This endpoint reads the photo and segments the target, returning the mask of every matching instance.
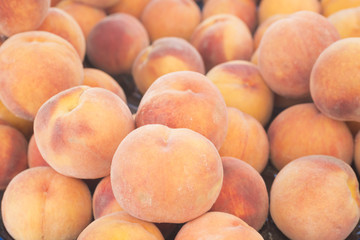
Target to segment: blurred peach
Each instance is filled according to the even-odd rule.
[[[118,2],[114,5],[106,9],[106,12],[109,14],[120,13],[126,13],[132,15],[137,18],[140,19],[141,15],[143,11],[146,6],[151,0],[118,0]]]

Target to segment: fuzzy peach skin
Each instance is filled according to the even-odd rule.
[[[134,121],[127,105],[116,95],[110,91],[102,88],[92,88],[85,86],[78,86],[59,93],[48,100],[40,109],[34,121],[34,130],[35,140],[41,154],[50,166],[60,173],[72,177],[87,179],[93,179],[103,177],[109,175],[111,162],[114,153],[117,147],[124,137],[134,129]]]
[[[272,16],[276,15],[277,14],[291,14],[300,11],[309,11],[321,14],[321,5],[319,1],[320,0],[290,0],[292,1],[284,0],[262,0],[258,8],[258,16],[260,25],[262,23]]]
[[[140,92],[144,94],[151,84],[158,78],[167,73],[178,71],[193,71],[205,74],[205,70],[204,63],[201,56],[195,48],[187,41],[181,38],[175,37],[164,37],[154,41],[151,46],[144,49],[139,53],[134,62],[132,68],[132,75],[136,85]]]
[[[0,162],[1,166],[0,171],[0,190],[4,190],[13,177],[14,177],[19,173],[27,168],[27,149],[28,143],[23,134],[11,126],[4,124],[0,124],[0,137],[1,141],[0,148]]]
[[[311,71],[316,60],[322,51],[340,38],[339,34],[334,26],[324,17],[319,14],[308,11],[301,11],[290,15],[286,18],[277,21],[270,26],[264,34],[258,48],[259,52],[258,61],[258,65],[261,73],[265,81],[268,85],[276,94],[289,98],[304,98],[310,96],[309,84]]]
[[[89,189],[83,181],[61,175],[49,167],[38,167],[28,169],[16,175],[5,190],[1,204],[1,212],[5,228],[14,239],[42,239],[46,240],[61,239],[76,239],[79,234],[90,222],[92,217],[91,206],[91,195]]]
[[[200,9],[193,0],[151,0],[146,6],[143,11],[140,18],[147,31],[149,34],[151,41],[154,41],[159,38],[166,37],[179,37],[184,39],[189,40],[194,30],[199,24],[201,20],[201,13]]]
[[[140,19],[141,15],[143,11],[146,6],[151,0],[118,0],[118,2],[114,5],[106,9],[106,11],[110,16],[110,14],[119,13],[126,13],[132,15],[137,18]]]
[[[327,17],[334,13],[335,13],[341,10],[346,9],[358,7],[360,6],[360,1],[358,0],[320,0],[322,9],[322,14]]]
[[[356,170],[359,175],[360,173],[360,132],[357,132],[355,136],[354,147],[354,161]]]
[[[0,33],[1,33],[7,36],[11,36],[17,33],[34,30],[41,24],[45,17],[50,6],[50,0],[12,0],[10,1],[2,1],[0,5]]]
[[[200,73],[188,71],[180,71],[166,74],[156,80],[150,87],[141,99],[135,118],[136,126],[139,127],[148,124],[163,124],[171,128],[189,128],[201,134],[206,137],[219,149],[225,139],[228,126],[227,121],[227,111],[225,102],[219,91],[213,83],[206,77]]]
[[[107,176],[102,179],[98,184],[95,189],[92,200],[93,211],[93,215],[95,219],[97,219],[101,217],[115,212],[122,211],[123,211],[119,204],[116,200],[112,190],[110,178],[110,176]]]
[[[269,204],[269,199],[267,189],[264,181],[260,174],[250,165],[239,159],[231,157],[222,157],[223,168],[224,170],[223,185],[219,196],[210,211],[226,212],[234,215],[240,218],[257,231],[263,226],[268,216]]]
[[[61,91],[81,84],[83,80],[83,69],[81,60],[78,54],[72,45],[64,39],[54,34],[43,31],[30,31],[13,35],[3,43],[0,48],[0,99],[5,106],[9,110],[18,117],[25,119],[29,121],[33,121],[36,114],[41,105],[52,96]]]
[[[206,75],[219,89],[228,107],[234,107],[254,117],[264,126],[268,123],[273,111],[274,98],[273,93],[264,81],[257,66],[247,61],[239,60],[232,61],[229,61],[218,65],[211,69]]]
[[[225,156],[234,157],[246,162],[254,168],[260,173],[264,170],[268,162],[269,154],[269,141],[266,132],[264,128],[256,119],[249,115],[235,108],[229,107],[227,108],[228,116],[228,129],[226,137],[224,142],[219,150],[219,154],[223,157]]]
[[[342,160],[347,164],[351,164],[353,155],[353,148],[354,144],[352,135],[346,124],[346,123],[329,118],[320,112],[313,103],[305,103],[292,106],[279,113],[271,123],[268,129],[268,134],[270,145],[270,159],[274,166],[280,170],[288,163],[297,158],[308,155],[321,154],[334,156]]]
[[[214,145],[206,138],[198,133],[186,128],[174,129],[158,124],[149,124],[138,128],[128,134],[120,144],[115,153],[112,161],[110,178],[114,195],[119,204],[126,212],[135,217],[146,221],[160,223],[183,223],[193,219],[203,214],[209,210],[219,195],[223,179],[223,170],[220,156]]]
[[[311,155],[299,158],[286,165],[277,175],[272,185],[270,195],[270,213],[277,227],[289,238],[295,240],[315,240],[322,239],[337,240],[344,239],[348,236],[358,223],[360,214],[360,203],[359,184],[356,176],[352,168],[341,160],[331,156],[323,155]]]
[[[252,33],[254,31],[257,24],[257,15],[256,4],[254,0],[209,0],[204,4],[202,12],[203,20],[211,16],[218,14],[230,14],[234,15],[238,17],[245,22]]]
[[[119,0],[75,0],[73,1],[88,5],[99,8],[105,9],[114,5],[118,3]]]
[[[351,8],[342,10],[328,16],[328,20],[333,24],[338,31],[340,35],[341,38],[356,37],[360,37],[360,7]],[[359,1],[359,6],[360,6],[360,2]]]
[[[228,14],[219,14],[208,18],[201,22],[199,26],[194,31],[190,40],[190,42],[199,52],[204,60],[206,71],[208,71],[215,66],[221,63],[233,60],[250,60],[253,52],[253,40],[250,31],[244,22],[235,16]]]
[[[117,95],[126,103],[127,101],[126,96],[124,91],[117,81],[111,76],[105,72],[101,70],[94,68],[84,68],[84,78],[83,85],[89,86],[92,87],[98,87],[106,89],[111,91]]]
[[[29,168],[41,166],[49,166],[49,165],[42,156],[36,144],[34,135],[32,135],[29,141],[27,151],[27,160],[28,166]]]
[[[87,39],[87,55],[90,62],[96,67],[112,75],[124,73],[130,73],[133,62],[142,49],[146,48],[149,44],[149,37],[143,25],[139,21],[139,20],[129,14],[117,13],[108,16],[97,23],[90,33]]]
[[[357,58],[358,54],[360,54],[360,38],[345,38],[347,39],[342,39],[333,44],[323,51],[316,61],[316,62],[311,73],[310,84],[311,95],[314,102],[318,109],[324,114],[335,119],[345,121],[360,121],[360,101],[359,97],[360,91],[358,81],[360,74],[357,70],[357,67],[360,62]]]
[[[191,240],[198,239],[215,240],[219,239],[226,240],[237,240],[241,239],[254,240],[259,240],[263,239],[261,235],[254,229],[247,224],[242,220],[234,215],[222,212],[209,212],[185,224],[180,230],[176,236],[174,240]]]
[[[147,222],[137,219],[122,211],[123,212],[117,212],[97,219],[87,226],[82,232],[76,240],[96,240],[101,239],[124,240],[164,240],[164,238],[159,230],[153,223]]]
[[[72,0],[62,0],[56,7],[61,9],[65,11],[69,14],[76,20],[83,32],[85,38],[86,40],[88,36],[93,27],[102,19],[106,17],[106,13],[105,10],[90,6],[86,4],[79,3]]]
[[[84,60],[86,48],[86,45],[84,35],[79,25],[73,17],[69,14],[63,10],[58,8],[53,7],[49,9],[47,14],[44,20],[37,30],[42,31],[47,31],[55,34],[65,39],[71,43],[74,47],[78,53],[81,60]]]

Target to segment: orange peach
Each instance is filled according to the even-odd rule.
[[[178,71],[193,71],[205,74],[205,67],[202,58],[196,49],[188,42],[182,38],[172,37],[166,37],[155,40],[152,45],[142,50],[134,61],[132,68],[132,75],[136,85],[140,92],[144,94],[151,84],[158,78],[167,73]]]
[[[89,190],[83,181],[61,175],[49,167],[38,167],[28,169],[20,173],[13,179],[5,190],[1,204],[2,219],[6,229],[14,239],[76,239],[80,233],[90,222],[92,217],[91,213],[91,195]]]
[[[271,216],[278,228],[290,239],[344,239],[348,236],[358,223],[360,215],[360,204],[359,183],[353,170],[350,166],[339,159],[331,156],[323,155],[312,155],[299,158],[286,165],[276,176],[271,188],[270,197],[270,210]]]
[[[352,8],[341,10],[329,16],[328,15],[328,20],[333,24],[338,31],[340,35],[341,38],[356,37],[360,37],[360,7],[357,7],[356,8]],[[359,6],[360,6],[360,2],[359,1]]]
[[[73,17],[65,11],[55,7],[49,9],[47,14],[44,20],[40,26],[37,30],[43,31],[47,31],[55,34],[65,39],[70,42],[79,54],[81,60],[83,60],[85,56],[85,40],[84,35],[79,25]]]
[[[268,85],[276,94],[289,98],[305,98],[310,96],[310,91],[309,86],[311,70],[316,60],[322,51],[340,38],[336,28],[324,17],[319,14],[308,11],[300,11],[285,18],[277,21],[270,26],[264,34],[259,46],[258,66],[265,81]]]
[[[260,174],[255,169],[245,162],[233,157],[222,157],[222,160],[224,172],[223,185],[219,196],[210,211],[216,211],[230,213],[240,218],[257,231],[263,226],[268,216],[269,204],[268,192],[264,181]]]
[[[254,117],[264,126],[268,123],[272,114],[274,98],[273,93],[264,81],[257,66],[247,61],[236,60],[230,61],[218,65],[211,69],[206,75],[219,89],[224,99],[227,106],[236,108]]]
[[[41,105],[52,96],[61,91],[81,84],[83,80],[83,70],[82,63],[77,52],[69,42],[62,38],[54,34],[43,31],[31,31],[17,34],[6,40],[0,48],[0,97],[3,104],[16,116],[27,120],[32,121]]]
[[[0,171],[0,190],[4,190],[12,179],[19,173],[27,168],[27,141],[23,135],[23,134],[14,128],[8,125],[0,124],[0,137],[1,141],[0,148],[0,162],[1,166]]]
[[[179,232],[176,236],[175,240],[188,240],[199,239],[214,240],[218,239],[235,240],[243,239],[250,240],[263,240],[262,236],[254,229],[247,224],[242,220],[234,215],[222,212],[209,212],[187,223],[181,228]]]
[[[84,68],[84,78],[83,85],[84,85],[92,87],[100,87],[111,91],[117,95],[125,102],[127,101],[125,93],[121,86],[119,84],[113,77],[101,70],[93,68]]]
[[[75,0],[73,1],[88,5],[95,7],[104,9],[112,6],[118,3],[119,0]]]
[[[201,12],[199,7],[195,4],[193,0],[153,0],[148,3],[144,9],[140,18],[142,22],[149,34],[151,41],[155,41],[156,39],[164,37],[179,37],[184,39],[189,40],[191,35],[201,20]]]
[[[353,138],[351,133],[347,126],[344,122],[335,120],[328,117],[323,114],[317,109],[313,103],[306,103],[292,106],[281,112],[271,123],[268,129],[268,134],[270,145],[270,160],[277,169],[281,169],[287,164],[297,158],[308,155],[321,154],[334,156],[342,160],[348,164],[352,163],[353,151]]]
[[[142,24],[134,17],[128,14],[117,13],[108,16],[97,23],[90,33],[87,39],[87,55],[90,62],[96,67],[110,74],[130,73],[133,62],[142,49],[146,48],[149,44],[149,39],[146,31]]]
[[[33,167],[44,166],[49,166],[49,165],[42,156],[37,146],[34,135],[32,135],[30,139],[28,144],[27,155],[28,166],[31,168]]]
[[[268,162],[269,154],[269,142],[264,128],[256,119],[251,116],[247,114],[242,112],[236,108],[228,107],[228,129],[226,137],[224,142],[219,150],[219,154],[223,157],[228,156],[234,157],[242,160],[248,163],[260,173],[264,170]]]
[[[219,91],[213,83],[206,77],[200,73],[188,71],[180,71],[166,74],[156,80],[150,87],[141,99],[135,119],[136,125],[138,127],[148,124],[163,124],[171,128],[189,128],[201,134],[206,137],[219,149],[225,138],[228,126],[227,121],[227,111],[225,102]]]
[[[251,57],[250,62],[256,65],[258,65],[258,49],[256,49],[253,53]]]
[[[360,1],[358,0],[320,0],[321,4],[322,10],[323,15],[327,17],[334,13],[335,13],[341,10],[350,8],[359,7],[360,5]]]
[[[219,195],[222,186],[223,174],[221,159],[215,146],[206,138],[198,133],[186,128],[174,129],[158,124],[149,124],[138,128],[128,134],[120,144],[114,155],[111,167],[111,183],[114,195],[120,205],[126,212],[135,217],[150,222],[182,223],[194,219],[209,210]]]
[[[7,36],[11,36],[15,34],[27,31],[35,30],[41,24],[45,17],[50,6],[50,0],[13,0],[9,1],[3,1],[0,5],[0,33],[1,33]]]
[[[128,133],[134,129],[134,121],[127,105],[116,95],[108,90],[100,88],[92,88],[85,86],[80,86],[63,91],[49,99],[40,109],[34,121],[34,130],[35,140],[38,146],[40,153],[50,166],[60,173],[77,178],[92,179],[103,177],[109,175],[111,161],[117,147],[122,140]]]
[[[132,15],[137,18],[140,19],[142,13],[147,4],[151,1],[149,0],[118,0],[118,2],[114,5],[105,10],[108,14],[121,13],[126,13]]]
[[[357,58],[358,54],[360,54],[360,38],[346,38],[336,42],[324,50],[318,58],[315,63],[311,73],[310,85],[311,95],[315,104],[320,111],[327,116],[338,120],[347,121],[360,121],[360,98],[358,97],[360,93],[360,89],[358,85],[358,81],[360,74],[357,70],[357,67],[360,62]]]
[[[90,224],[82,231],[77,240],[86,240],[109,239],[134,240],[164,240],[164,238],[157,227],[152,223],[146,222],[135,218],[131,216],[124,212],[117,212],[112,214],[104,216],[104,217],[97,219]]]
[[[194,31],[190,41],[199,52],[203,58],[206,70],[207,71],[219,64],[232,60],[249,60],[253,52],[253,40],[250,31],[244,22],[235,16],[228,14],[219,14],[208,18],[201,22],[199,26]]]

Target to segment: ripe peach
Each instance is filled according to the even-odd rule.
[[[34,130],[35,140],[38,146],[40,153],[50,166],[60,173],[77,178],[95,179],[109,175],[111,161],[117,147],[122,140],[128,133],[134,129],[134,121],[127,105],[116,95],[108,90],[100,88],[92,88],[85,86],[80,86],[63,91],[49,99],[40,109],[34,121]]]
[[[49,165],[42,156],[37,146],[34,135],[32,135],[29,141],[27,151],[27,161],[28,165],[31,169],[33,167],[44,166],[49,166]]]
[[[241,239],[254,240],[263,240],[262,236],[258,232],[243,221],[239,218],[233,215],[227,213],[221,212],[209,212],[185,224],[180,230],[175,239],[176,240],[188,240],[199,239],[214,240],[218,239],[235,240]]]
[[[201,215],[210,209],[220,193],[223,177],[222,163],[218,151],[208,139],[198,133],[186,128],[174,129],[158,124],[149,124],[138,128],[127,135],[116,150],[111,167],[111,183],[114,195],[122,208],[131,215],[142,220],[153,222],[182,223],[193,219]]]
[[[318,58],[311,73],[310,85],[311,95],[314,102],[318,109],[325,115],[338,120],[349,121],[360,121],[360,101],[359,97],[360,91],[358,81],[360,74],[357,70],[357,67],[360,62],[357,58],[358,54],[360,54],[360,38],[346,38],[336,42],[324,50]]]
[[[281,169],[288,163],[297,158],[308,155],[319,154],[330,155],[338,158],[349,164],[352,162],[353,150],[353,136],[344,122],[335,120],[328,117],[323,114],[317,109],[313,103],[306,103],[292,106],[281,112],[271,123],[268,129],[268,134],[270,145],[270,160],[277,169]]]
[[[360,7],[355,7],[357,8],[352,8],[341,10],[335,13],[328,16],[328,20],[333,24],[339,33],[341,38],[356,37],[360,37]]]
[[[249,60],[253,52],[253,40],[250,31],[244,22],[235,16],[228,14],[219,14],[208,18],[201,22],[199,26],[194,31],[190,41],[193,46],[198,50],[204,60],[206,71],[221,63],[233,60]]]
[[[123,212],[117,212],[97,219],[90,224],[82,231],[77,240],[86,240],[109,239],[134,240],[164,240],[164,239],[159,230],[153,223],[147,222],[137,219],[122,211]]]
[[[309,82],[312,68],[316,60],[322,51],[330,45],[339,39],[339,35],[335,27],[324,17],[319,14],[307,11],[302,11],[290,15],[286,18],[277,21],[270,26],[264,34],[260,43],[259,48],[258,65],[261,73],[265,81],[273,91],[279,95],[289,98],[305,98],[310,96]]]
[[[112,6],[118,3],[119,0],[75,0],[73,1],[88,5],[95,7],[104,9]]]
[[[149,34],[151,41],[164,37],[175,37],[184,38],[185,40],[189,40],[194,30],[199,24],[201,20],[201,13],[200,9],[193,0],[153,0],[148,3],[144,9],[140,18],[147,31]]]
[[[334,13],[335,13],[341,10],[350,8],[359,7],[360,5],[360,1],[358,0],[321,0],[320,3],[321,1],[322,12],[325,17],[327,17]]]
[[[219,89],[224,99],[227,106],[236,108],[254,117],[264,126],[265,126],[270,119],[273,109],[274,96],[272,92],[264,81],[257,66],[249,62],[240,60],[236,60],[230,61],[218,65],[211,69],[206,75]]]
[[[117,95],[125,102],[127,102],[126,96],[124,91],[117,81],[111,76],[103,71],[95,68],[84,68],[84,78],[83,85],[89,86],[92,87],[100,87],[111,91]]]
[[[79,234],[91,221],[91,195],[89,190],[83,181],[61,175],[49,167],[34,167],[26,170],[18,174],[9,184],[4,193],[1,205],[2,218],[6,229],[14,239],[76,239]]]
[[[211,16],[219,14],[231,14],[236,16],[243,20],[250,30],[250,31],[254,31],[257,23],[257,17],[256,4],[254,0],[210,0],[205,3],[202,11],[203,19],[205,19]]]
[[[188,71],[180,71],[166,74],[159,78],[152,84],[143,97],[140,102],[135,119],[136,125],[138,127],[148,124],[163,124],[172,128],[189,128],[201,134],[206,137],[219,149],[225,138],[228,126],[227,123],[227,111],[225,102],[219,91],[213,83],[206,77],[200,73]]]
[[[272,185],[270,195],[270,213],[277,227],[288,237],[295,240],[300,239],[344,239],[348,236],[358,223],[360,215],[360,203],[359,184],[355,174],[351,167],[339,159],[331,156],[323,155],[311,155],[299,158],[286,165],[277,175]]]
[[[47,31],[55,34],[65,39],[70,42],[79,54],[81,60],[84,60],[85,54],[85,40],[84,35],[79,25],[73,17],[65,11],[55,7],[49,9],[47,14],[44,20],[40,26],[37,30],[43,31]]]
[[[11,37],[4,42],[0,49],[0,97],[3,104],[16,116],[27,120],[32,121],[41,105],[52,96],[61,91],[81,84],[83,80],[83,70],[82,63],[77,52],[69,42],[62,38],[52,33],[41,31],[30,31],[17,34]]]
[[[108,16],[97,23],[90,33],[87,39],[87,56],[91,63],[96,67],[110,74],[130,73],[133,62],[142,49],[146,48],[149,44],[149,39],[146,31],[142,24],[134,17],[128,14],[117,13]]]
[[[166,37],[155,40],[152,45],[142,50],[134,61],[132,68],[132,75],[137,87],[142,94],[144,94],[151,84],[158,78],[167,73],[178,71],[193,71],[205,74],[205,70],[203,61],[197,50],[188,42],[182,38],[172,37]]]
[[[147,4],[151,1],[149,0],[118,0],[118,2],[114,5],[106,9],[106,12],[109,14],[120,13],[126,13],[131,15],[137,18],[138,19],[140,19],[142,13]]]
[[[50,0],[12,0],[10,1],[3,1],[0,5],[0,17],[1,15],[0,24],[0,33],[7,36],[11,36],[17,33],[34,30],[41,24],[45,17],[50,6]]]
[[[228,129],[226,137],[224,142],[219,150],[219,154],[223,157],[228,156],[234,157],[242,160],[248,163],[260,173],[264,170],[268,162],[269,154],[269,142],[264,128],[256,119],[249,115],[235,108],[228,107]]]

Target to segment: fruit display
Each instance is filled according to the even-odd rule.
[[[0,240],[9,240],[272,240],[360,240],[360,63],[357,57],[360,53],[360,0],[12,0],[0,2]]]

